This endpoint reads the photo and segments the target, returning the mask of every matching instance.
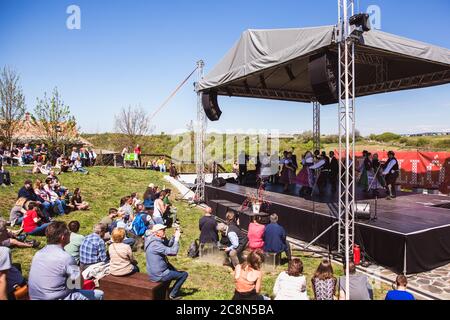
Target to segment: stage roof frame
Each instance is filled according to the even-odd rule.
[[[219,95],[305,102],[312,102],[317,100],[310,84],[308,65],[310,56],[326,51],[337,52],[337,30],[335,26],[325,26],[308,28],[260,30],[248,30],[243,33],[240,39],[224,57],[199,84],[200,91],[216,91]],[[376,30],[372,30],[363,34],[362,41],[355,46],[356,73],[356,97],[402,90],[420,88],[450,83],[450,50],[440,47]]]

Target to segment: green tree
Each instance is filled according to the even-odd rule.
[[[51,97],[49,98],[45,92],[42,99],[37,98],[37,104],[34,110],[33,121],[34,125],[40,128],[40,130],[45,134],[44,139],[51,149],[58,147],[63,142],[72,139],[76,130],[76,122],[75,118],[70,111],[70,107],[63,102],[57,88],[55,86]]]
[[[7,67],[4,67],[0,74],[0,135],[7,146],[11,144],[13,137],[15,131],[26,111],[25,98],[21,87],[19,83],[20,77],[15,71]]]

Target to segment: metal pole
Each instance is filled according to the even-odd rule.
[[[355,168],[354,164],[355,124],[354,112],[355,98],[355,90],[354,75],[355,69],[354,48],[354,44],[349,37],[350,33],[349,19],[354,13],[354,0],[338,0],[338,32],[339,74],[339,144],[340,170],[339,193],[339,228],[338,232],[339,248],[340,252],[345,251],[346,279],[346,298],[348,301],[350,297],[349,272],[349,264],[354,243],[354,201],[355,187],[354,182]],[[342,161],[343,141],[345,135],[345,158],[344,162]]]
[[[198,74],[198,80],[196,85],[197,97],[197,122],[196,129],[195,152],[196,172],[197,176],[196,189],[194,199],[194,201],[198,201],[200,203],[205,201],[205,148],[206,132],[207,122],[205,112],[202,105],[202,93],[199,89],[199,81],[203,78],[204,62],[201,60],[197,62]]]

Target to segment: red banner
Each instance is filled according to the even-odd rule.
[[[397,183],[402,185],[405,188],[414,188],[439,189],[442,193],[446,194],[450,193],[450,152],[427,152],[413,151],[411,152],[396,152],[396,157],[399,163],[400,173]],[[381,152],[371,152],[372,154],[378,153],[380,162],[387,161],[388,158],[386,150]],[[358,152],[356,155],[356,162],[357,168],[362,164],[362,152]]]

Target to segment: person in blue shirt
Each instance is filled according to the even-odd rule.
[[[410,293],[406,291],[408,281],[407,280],[406,276],[402,275],[398,275],[396,279],[396,290],[392,290],[388,292],[385,298],[385,300],[415,300],[414,296]]]
[[[273,253],[280,254],[284,251],[286,253],[288,260],[291,260],[291,254],[290,247],[286,240],[286,231],[282,226],[278,224],[278,215],[273,213],[270,217],[270,224],[266,226],[264,237],[264,251],[268,253]]]

